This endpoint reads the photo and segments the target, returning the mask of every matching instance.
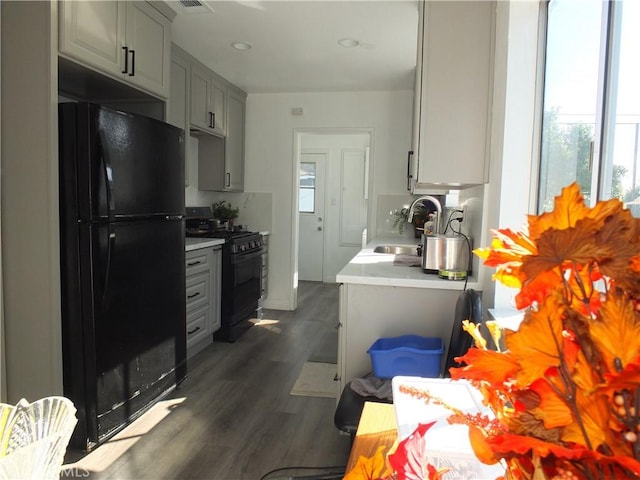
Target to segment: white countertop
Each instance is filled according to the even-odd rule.
[[[185,251],[190,251],[203,248],[216,246],[219,245],[223,245],[225,242],[225,240],[220,238],[185,238]]]
[[[418,245],[419,239],[415,243],[394,239],[379,238],[369,242],[336,276],[337,283],[407,287],[455,290],[463,290],[465,282],[458,280],[448,280],[439,278],[437,274],[425,274],[420,266],[393,266],[394,254],[373,253],[373,249],[378,245]],[[472,276],[467,281],[467,288],[480,290],[478,280]]]

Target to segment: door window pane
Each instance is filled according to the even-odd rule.
[[[603,16],[603,4],[601,0],[550,0],[548,8],[548,17],[544,90],[538,210],[543,211],[552,208],[554,196],[558,195],[563,187],[577,181],[580,185],[586,201],[589,202],[596,189],[597,179],[592,173],[592,152],[594,147],[595,129],[599,115],[598,102],[599,73]]]
[[[315,207],[316,166],[315,162],[300,162],[299,183],[299,213],[315,213]]]
[[[640,63],[637,58],[640,47],[640,2],[627,0],[614,3],[612,28],[610,40],[611,48],[607,90],[608,104],[605,127],[604,152],[602,166],[602,199],[617,198],[623,200],[634,216],[640,216],[640,174],[638,170],[638,154],[640,139]]]

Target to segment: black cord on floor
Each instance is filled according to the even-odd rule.
[[[345,464],[340,466],[328,466],[320,467],[298,466],[294,466],[277,468],[270,471],[263,475],[259,480],[264,480],[271,475],[278,472],[290,470],[330,470],[339,469],[342,471],[339,473],[344,473],[346,468]]]

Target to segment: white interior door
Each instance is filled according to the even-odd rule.
[[[305,133],[300,135],[299,163],[296,172],[300,208],[298,214],[298,279],[334,283],[337,274],[361,248],[363,230],[367,227],[371,136],[371,132],[364,129],[357,131],[346,129],[338,131]],[[311,185],[303,186],[300,182],[313,183],[313,207],[309,206],[312,193]],[[309,172],[303,171],[304,180],[300,178],[301,165],[308,165]],[[310,177],[314,178],[315,183],[311,182]]]
[[[298,272],[299,280],[323,282],[324,236],[324,230],[325,218],[324,213],[325,191],[325,172],[327,157],[327,152],[312,152],[303,150],[301,154],[298,179],[299,203],[299,245]]]

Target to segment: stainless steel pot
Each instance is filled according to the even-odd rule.
[[[422,236],[423,243],[422,268],[425,273],[437,273],[441,270],[466,272],[470,274],[469,261],[469,255],[472,248],[472,240],[469,236],[469,245],[464,236],[426,235]]]
[[[437,273],[440,268],[441,260],[443,256],[443,252],[445,236],[440,234],[426,235],[423,234],[422,239],[422,268],[425,273]]]

